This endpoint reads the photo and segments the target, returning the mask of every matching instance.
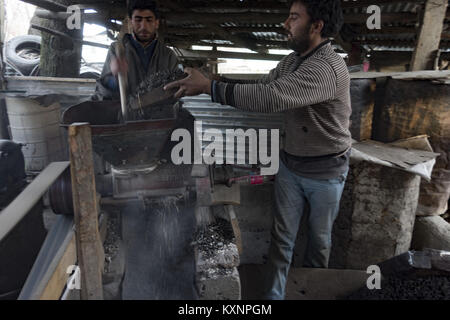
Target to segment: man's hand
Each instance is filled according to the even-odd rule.
[[[183,96],[192,96],[204,93],[211,95],[211,80],[206,77],[199,71],[195,69],[191,68],[185,68],[184,72],[188,74],[188,76],[181,80],[175,81],[164,86],[164,90],[168,90],[174,88],[179,88],[175,94],[175,98],[179,98]]]
[[[120,72],[120,73],[125,74],[128,72],[128,64],[125,58],[120,59],[116,58],[112,58],[110,64],[111,73],[115,76]]]

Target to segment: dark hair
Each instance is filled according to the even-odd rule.
[[[309,21],[313,23],[320,20],[324,21],[324,25],[321,33],[322,37],[334,37],[340,30],[343,24],[343,14],[340,0],[289,0],[288,3],[289,9],[294,3],[298,2],[302,3],[306,8],[311,20]]]
[[[158,18],[159,20],[159,11],[155,2],[156,1],[148,0],[132,0],[129,2],[128,9],[128,14],[129,18],[131,18],[134,11],[135,10],[149,10],[153,12],[157,20]]]

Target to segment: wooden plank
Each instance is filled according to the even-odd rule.
[[[242,255],[243,251],[242,238],[240,229],[237,217],[236,216],[233,205],[225,205],[225,208],[228,213],[231,225],[232,225],[233,232],[235,236],[237,249],[240,256]]]
[[[62,215],[58,215],[56,220],[49,232],[34,263],[25,283],[22,288],[19,298],[19,300],[40,300],[43,293],[58,268],[62,268],[61,261],[65,255],[66,267],[70,265],[74,265],[76,261],[76,254],[73,260],[69,259],[68,246],[74,237],[73,224],[73,217]],[[59,299],[58,294],[61,295],[60,287],[56,288],[52,284],[53,292],[60,292],[53,295],[54,299]]]
[[[81,299],[96,300],[103,299],[102,278],[102,269],[104,252],[101,243],[98,225],[98,203],[96,195],[93,161],[93,156],[91,136],[91,129],[88,123],[77,123],[69,126],[69,144],[71,168],[72,186],[77,249],[77,253],[81,276]]]
[[[211,205],[218,205],[222,204],[239,205],[240,203],[240,185],[238,184],[234,184],[230,187],[229,187],[225,185],[217,184],[215,185],[214,186],[214,191],[211,195],[212,197],[212,201]]]
[[[44,194],[51,185],[69,165],[69,162],[65,161],[66,162],[52,162],[12,201],[6,208],[1,211],[0,216],[0,240],[4,238],[15,226],[28,213]]]
[[[448,4],[448,0],[427,0],[422,20],[419,34],[415,50],[412,57],[410,70],[412,71],[433,69],[434,61],[440,43],[444,20],[446,16],[446,12]]]
[[[74,234],[69,243],[54,272],[38,300],[57,300],[60,298],[63,291],[67,283],[67,281],[70,275],[66,273],[68,267],[76,264],[77,259],[76,246],[76,242]]]

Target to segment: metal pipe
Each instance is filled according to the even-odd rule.
[[[18,196],[4,209],[0,213],[0,241],[12,230],[33,207],[57,178],[63,173],[65,169],[69,166],[70,162],[67,161],[63,162],[55,162],[51,163],[26,187],[19,196]]]

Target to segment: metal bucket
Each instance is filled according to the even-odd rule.
[[[59,125],[60,119],[60,106],[59,102],[55,102],[49,106],[45,107],[41,105],[36,101],[28,98],[16,97],[6,97],[7,112],[10,124],[11,137],[14,141],[25,145],[22,149],[25,160],[25,166],[27,171],[42,171],[50,162],[64,160],[64,145],[62,132]]]

